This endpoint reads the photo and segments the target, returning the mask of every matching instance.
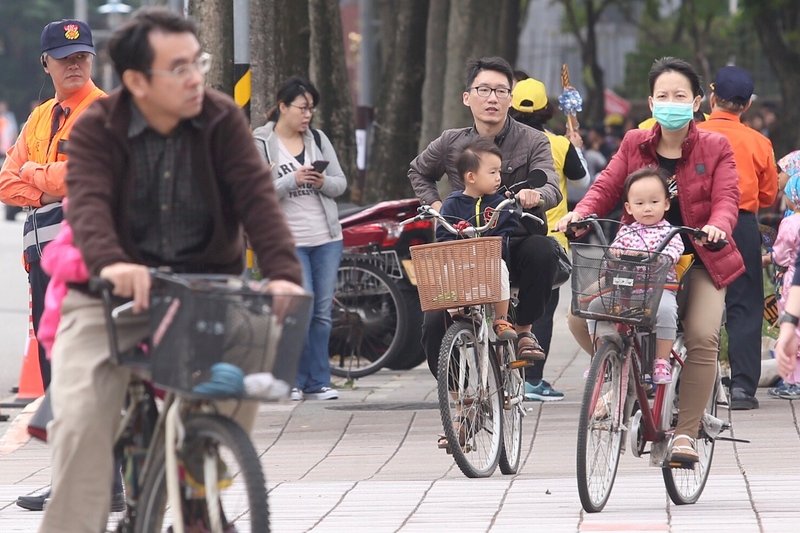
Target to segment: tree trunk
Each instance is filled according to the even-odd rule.
[[[366,199],[370,200],[395,199],[414,196],[406,174],[410,162],[417,154],[422,108],[419,96],[421,94],[425,72],[424,66],[426,51],[425,40],[419,37],[426,34],[424,30],[428,16],[428,0],[413,0],[396,3],[392,32],[384,31],[383,36],[393,36],[392,41],[385,40],[383,44],[390,48],[389,60],[384,65],[384,81],[375,115]]]
[[[502,1],[499,13],[499,19],[497,41],[497,54],[506,59],[513,66],[515,65],[518,53],[518,44],[520,31],[523,26],[523,17],[521,11],[521,2],[517,0]]]
[[[492,18],[488,19],[481,18],[483,3],[494,5],[480,0],[451,0],[447,36],[447,62],[445,71],[442,128],[464,127],[472,122],[469,107],[464,106],[462,96],[465,90],[465,64],[467,59],[477,56],[488,56],[487,48],[494,46],[494,40],[486,37],[486,29],[494,26]]]
[[[442,119],[444,98],[445,74],[445,67],[447,59],[447,33],[449,13],[449,0],[431,0],[428,15],[426,33],[425,72],[422,95],[423,104],[421,133],[418,148],[420,152],[434,139],[442,132]]]
[[[309,46],[310,28],[308,20],[308,0],[250,0],[250,60],[252,76],[251,85],[251,122],[255,127],[265,123],[268,110],[275,104],[275,93],[282,82],[292,74],[308,76],[309,64]]]
[[[323,130],[330,137],[345,175],[352,184],[357,175],[354,119],[344,52],[344,42],[338,0],[310,0],[308,6],[311,34],[310,45],[310,77],[320,92],[321,100],[314,118],[313,126]]]
[[[800,106],[795,105],[797,90],[800,85],[800,53],[787,44],[787,37],[795,35],[800,31],[798,16],[790,16],[782,10],[768,6],[765,2],[748,0],[744,7],[751,14],[764,54],[768,59],[779,81],[782,100],[781,112],[777,114],[775,127],[771,131],[771,138],[776,154],[780,157],[800,146]]]
[[[197,23],[201,48],[211,54],[213,59],[210,70],[206,77],[206,84],[232,96],[234,83],[233,64],[233,3],[229,0],[189,0],[189,14]]]
[[[583,22],[578,15],[576,1],[572,0],[560,0],[565,10],[567,25],[579,44],[583,66],[583,80],[587,90],[584,100],[585,104],[584,111],[587,123],[602,123],[605,117],[604,100],[604,72],[598,61],[597,50],[596,25],[605,7],[610,3],[606,0],[596,7],[595,0],[583,0]],[[584,36],[583,31],[584,27],[586,31]]]

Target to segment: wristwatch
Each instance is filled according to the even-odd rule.
[[[779,319],[779,324],[789,323],[797,327],[800,322],[800,317],[794,315],[785,311],[784,312]]]

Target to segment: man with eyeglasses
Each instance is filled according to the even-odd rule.
[[[245,116],[229,96],[203,87],[210,58],[201,52],[194,23],[164,8],[142,8],[111,36],[109,53],[123,86],[89,108],[72,133],[67,181],[71,199],[66,216],[90,274],[112,281],[116,297],[132,298],[134,314],[116,322],[120,346],[124,351],[146,335],[150,284],[149,267],[171,267],[175,272],[239,274],[244,270],[242,229],[246,231],[265,277],[271,280],[264,290],[287,294],[302,294],[299,263],[272,185],[268,168],[256,151]],[[71,284],[63,302],[61,322],[53,347],[54,373],[51,387],[54,419],[49,428],[53,457],[53,488],[40,531],[79,532],[105,531],[109,505],[113,439],[131,371],[110,360],[102,302],[82,285]],[[253,423],[257,406],[244,401],[234,418],[248,431]],[[199,517],[186,517],[196,528]]]
[[[418,198],[438,210],[442,202],[435,183],[446,175],[452,190],[464,190],[464,184],[455,166],[456,159],[466,146],[479,137],[491,137],[502,152],[502,185],[518,191],[521,205],[544,219],[544,212],[560,202],[561,197],[548,139],[543,133],[508,117],[513,81],[513,70],[506,60],[498,57],[489,57],[469,61],[466,66],[466,87],[462,97],[464,105],[470,108],[474,123],[471,127],[447,130],[412,161],[408,176]],[[509,269],[514,283],[520,287],[515,328],[518,335],[518,357],[530,361],[543,359],[545,355],[531,330],[532,323],[543,314],[551,292],[557,259],[553,241],[546,236],[547,229],[524,219],[512,237]],[[441,341],[449,323],[449,314],[445,312],[427,312],[423,320],[422,341],[431,371],[435,377]],[[546,184],[539,186],[542,172],[546,177]]]

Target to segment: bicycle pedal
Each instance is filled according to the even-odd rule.
[[[687,461],[689,462],[671,460],[671,458],[668,462],[668,467],[675,469],[681,469],[694,470],[696,462]]]
[[[516,369],[523,368],[528,366],[532,366],[532,363],[529,362],[525,360],[516,360],[509,363],[508,366],[511,369]]]

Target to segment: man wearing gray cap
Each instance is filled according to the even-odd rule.
[[[57,236],[63,216],[62,201],[66,193],[67,147],[72,127],[82,112],[105,93],[95,86],[90,76],[95,52],[90,28],[85,22],[77,20],[61,20],[48,23],[42,31],[40,64],[53,81],[55,96],[34,109],[14,145],[10,148],[0,171],[0,202],[25,208],[27,212],[23,236],[24,260],[31,288],[32,312],[34,331],[38,331],[39,323],[44,307],[45,294],[49,278],[40,265],[42,249]],[[50,490],[41,494],[19,497],[17,504],[27,509],[40,511]],[[43,387],[48,388],[50,380],[50,364],[40,344],[39,349],[39,363]]]

